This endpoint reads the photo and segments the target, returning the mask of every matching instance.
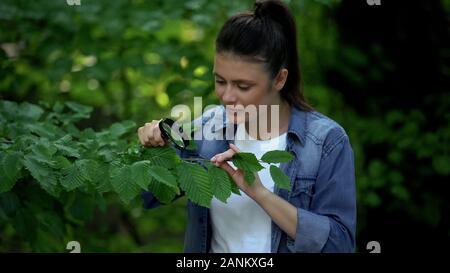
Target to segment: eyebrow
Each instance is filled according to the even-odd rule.
[[[242,79],[238,79],[231,81],[234,83],[241,83],[252,84],[256,84],[256,82],[250,80]],[[214,75],[220,78],[224,79],[226,79],[217,73],[217,72],[213,72]]]

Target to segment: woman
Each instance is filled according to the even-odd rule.
[[[188,202],[188,223],[185,240],[185,252],[353,252],[355,247],[356,205],[353,152],[347,135],[342,127],[329,118],[313,110],[305,101],[302,89],[296,39],[296,30],[294,18],[288,7],[280,1],[257,1],[254,12],[241,13],[229,18],[222,28],[216,40],[216,53],[214,62],[215,92],[227,109],[220,107],[208,112],[199,119],[202,125],[208,126],[214,115],[223,110],[228,115],[222,127],[226,130],[231,123],[237,134],[246,138],[218,140],[198,140],[196,154],[207,159],[228,172],[241,191],[241,195],[231,195],[226,204],[213,199],[210,209]],[[251,186],[244,182],[243,173],[226,161],[239,151],[255,153],[258,157],[268,150],[288,150],[295,156],[292,161],[281,165],[282,170],[291,178],[291,191],[277,188],[266,170],[258,172]],[[269,125],[278,135],[249,130],[250,123],[255,124],[250,117],[239,115],[238,106],[266,106],[279,109],[278,121]],[[141,143],[146,146],[159,146],[166,145],[158,128],[158,120],[139,128],[138,133]],[[151,193],[143,193],[146,208],[154,207],[158,204]],[[180,151],[181,156],[188,156],[187,151]]]

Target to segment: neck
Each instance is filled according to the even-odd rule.
[[[245,121],[245,127],[247,132],[253,139],[262,140],[268,140],[279,136],[287,132],[289,125],[289,121],[291,112],[291,108],[289,104],[283,101],[279,105],[279,110],[278,119],[274,120],[272,125],[271,106],[272,105],[268,105],[267,109],[267,113],[263,113],[268,117],[266,118],[257,118],[256,122],[257,126],[256,132],[250,129],[249,121]],[[261,126],[260,121],[266,122],[267,124],[266,128],[262,129]]]

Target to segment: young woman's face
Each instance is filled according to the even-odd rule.
[[[262,63],[248,61],[230,53],[216,53],[214,66],[215,86],[215,91],[223,105],[227,106],[227,113],[234,123],[240,123],[248,119],[247,115],[237,114],[242,112],[242,107],[246,107],[253,104],[258,110],[258,105],[268,105],[279,104],[280,99],[277,86],[271,78],[269,74],[265,69]]]

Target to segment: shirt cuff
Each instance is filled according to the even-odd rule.
[[[328,216],[319,215],[303,209],[299,208],[297,210],[297,226],[295,242],[294,243],[296,252],[301,252],[316,253],[321,252],[324,246],[328,239],[330,231],[330,224]]]

